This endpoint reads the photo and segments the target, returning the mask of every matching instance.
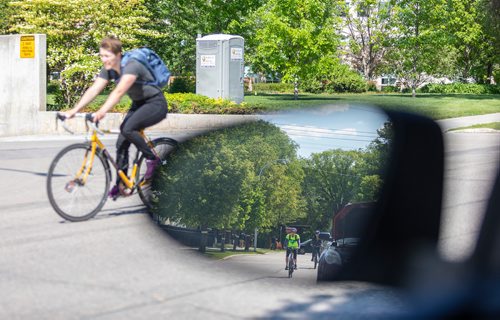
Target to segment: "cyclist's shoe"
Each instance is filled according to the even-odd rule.
[[[159,157],[156,158],[152,160],[147,159],[146,162],[147,168],[146,172],[144,176],[144,180],[148,180],[151,179],[157,166],[159,165],[161,161]]]
[[[288,266],[287,267],[286,265],[285,270],[288,270]]]
[[[112,200],[116,200],[120,195],[120,191],[118,185],[115,185],[108,193],[108,197],[114,199]]]
[[[297,269],[297,265],[294,265],[294,269],[296,270]]]

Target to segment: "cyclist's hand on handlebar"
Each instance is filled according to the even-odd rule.
[[[102,119],[103,119],[106,113],[107,112],[101,112],[103,111],[100,110],[96,111],[93,115],[93,122],[97,123],[98,122]]]

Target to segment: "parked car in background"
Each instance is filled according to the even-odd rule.
[[[342,266],[348,267],[352,255],[360,240],[365,221],[368,221],[368,216],[372,211],[374,202],[367,202],[365,203],[358,203],[348,204],[344,207],[334,216],[332,229],[333,237],[321,254],[318,265],[317,281],[330,280],[340,271]]]

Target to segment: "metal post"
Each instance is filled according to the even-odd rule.
[[[256,252],[257,246],[257,240],[258,232],[258,228],[256,227],[254,231],[254,252]]]

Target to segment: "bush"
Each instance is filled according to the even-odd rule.
[[[367,91],[372,92],[378,91],[377,90],[376,82],[372,81],[368,81],[367,84]]]
[[[194,77],[174,77],[173,81],[172,82],[168,88],[168,92],[171,93],[195,93],[196,89],[196,81]]]
[[[59,81],[55,80],[52,80],[48,82],[47,87],[47,94],[57,94],[60,90],[60,85]]]
[[[253,88],[253,92],[254,91],[258,93],[293,93],[294,91],[294,84],[290,83],[267,83],[262,82],[258,83],[254,83],[252,84]]]
[[[166,94],[166,98],[169,104],[169,112],[175,113],[194,114],[249,114],[254,113],[260,109],[257,107],[252,107],[248,106],[244,103],[238,104],[232,101],[221,99],[215,99],[191,93],[176,93],[174,94]]]
[[[382,92],[391,93],[400,92],[400,88],[399,88],[395,86],[389,85],[387,86],[383,86],[381,90]]]
[[[69,64],[61,71],[60,78],[60,90],[55,93],[55,104],[64,107],[71,107],[75,105],[81,97],[87,88],[91,85],[100,66],[99,61],[91,56],[82,58],[82,60]]]
[[[480,84],[456,83],[450,84],[428,84],[418,89],[419,92],[426,93],[454,94],[500,94],[500,85]]]
[[[367,84],[360,74],[352,70],[348,66],[341,64],[333,64],[331,65],[325,65],[322,70],[312,77],[303,81],[301,88],[307,92],[316,93],[321,93],[325,92],[330,93],[345,93],[349,92],[354,93],[359,93],[367,91]]]

